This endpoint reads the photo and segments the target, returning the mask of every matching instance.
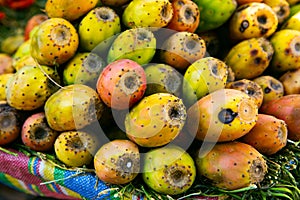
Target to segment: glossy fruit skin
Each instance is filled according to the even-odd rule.
[[[151,95],[144,97],[138,104],[134,106],[126,116],[125,121],[125,127],[126,133],[128,138],[136,143],[140,146],[147,147],[156,147],[161,146],[167,144],[173,140],[179,133],[183,127],[186,119],[186,109],[181,99],[171,94],[167,93],[156,93]]]
[[[0,101],[6,101],[6,91],[5,93],[6,88],[6,84],[10,78],[15,74],[11,73],[7,73],[5,74],[0,74]]]
[[[96,147],[96,143],[93,137],[88,133],[81,131],[66,131],[66,132],[59,133],[61,134],[56,138],[54,145],[55,154],[58,159],[65,164],[70,167],[81,167],[81,166],[90,164],[92,162]]]
[[[139,64],[134,61],[127,59],[121,59],[113,62],[109,64],[104,68],[99,77],[97,83],[97,91],[100,97],[107,106],[112,108],[121,110],[130,108],[142,98],[145,92],[146,88],[146,75],[144,69]]]
[[[168,23],[167,28],[172,29],[178,31],[185,31],[194,33],[198,27],[199,26],[200,18],[200,12],[197,4],[191,0],[174,0],[170,3],[172,3],[173,11],[173,16],[170,22]]]
[[[284,95],[295,94],[300,94],[300,69],[295,69],[297,70],[293,70],[285,72],[282,76],[279,77],[279,80],[282,84],[284,88]]]
[[[169,145],[167,146],[153,149],[145,153],[143,160],[143,170],[142,177],[144,181],[149,187],[158,192],[164,194],[173,195],[182,194],[190,188],[194,182],[196,178],[196,167],[194,161],[190,155],[186,151],[180,147],[175,145]],[[179,174],[177,178],[175,174]]]
[[[33,35],[31,39],[31,50],[30,52],[32,57],[35,58],[40,65],[47,65],[51,66],[56,65],[60,65],[64,63],[74,56],[79,44],[79,40],[77,31],[73,25],[68,21],[62,18],[50,18],[39,25],[38,28]]]
[[[238,7],[234,13],[229,21],[229,28],[230,38],[235,41],[239,41],[256,37],[268,37],[272,35],[276,31],[278,24],[278,20],[276,14],[271,7],[263,3],[252,2],[252,3],[244,4]]]
[[[59,134],[59,133],[51,129],[47,123],[44,112],[40,112],[32,115],[28,117],[25,121],[22,126],[21,135],[22,142],[28,147],[33,150],[38,151],[48,151],[52,149],[56,138]]]
[[[43,107],[46,101],[52,94],[58,90],[58,87],[51,81],[54,81],[59,84],[60,80],[58,73],[52,68],[47,66],[41,66],[41,68],[34,66],[24,66],[15,73],[9,80],[6,85],[6,97],[8,104],[17,109],[22,110],[34,110]],[[48,75],[52,80],[47,77]]]
[[[221,143],[215,144],[211,150],[203,153],[199,151],[195,158],[195,162],[197,167],[197,172],[211,180],[216,187],[228,190],[233,190],[243,188],[251,185],[252,184],[260,183],[263,180],[268,168],[265,160],[262,155],[253,147],[247,144],[236,141],[231,142]]]
[[[100,148],[95,155],[94,160],[94,165],[96,174],[99,179],[107,183],[116,184],[125,184],[131,181],[136,178],[140,171],[140,155],[138,146],[130,140],[122,139],[124,140],[118,139],[109,142],[100,147]]]
[[[256,38],[246,39],[233,46],[228,53],[224,59],[224,61],[227,65],[231,67],[235,75],[235,79],[251,79],[255,78],[259,76],[266,70],[269,65],[274,53],[273,47],[269,40],[263,37]]]
[[[271,155],[276,153],[287,145],[287,138],[288,132],[286,123],[284,121],[277,118],[271,115],[262,114],[258,114],[258,119],[256,125],[250,130],[251,131],[241,138],[241,141],[248,144],[252,146],[262,154],[265,155]]]
[[[113,42],[108,52],[107,59],[107,64],[117,60],[122,59],[129,59],[136,62],[141,65],[147,64],[151,61],[155,54],[156,50],[156,39],[153,33],[149,30],[145,28],[131,28],[133,29],[128,29],[119,34]]]
[[[103,110],[104,104],[99,97],[96,91],[90,87],[82,84],[72,84],[74,85],[65,86],[61,88],[48,98],[45,104],[44,109],[48,124],[53,129],[60,132],[65,131],[79,130],[100,119]]]
[[[200,99],[187,110],[187,129],[192,134],[196,133],[196,139],[209,142],[223,142],[236,140],[250,131],[254,126],[256,124],[258,112],[258,108],[255,102],[246,94],[240,91],[233,89],[220,89],[205,96]]]
[[[165,27],[171,20],[173,16],[173,10],[171,2],[167,0],[150,0],[146,1],[142,0],[132,0],[129,4],[125,9],[122,15],[122,21],[125,26],[129,28],[144,27],[149,27],[158,28]]]
[[[297,12],[293,14],[284,22],[280,28],[281,29],[289,29],[296,30],[300,31],[300,12],[297,11]]]
[[[287,125],[288,131],[288,138],[294,141],[298,141],[300,138],[299,124],[300,114],[299,110],[300,106],[300,95],[298,94],[292,94],[290,95],[286,95],[268,102],[261,107],[260,110],[261,113],[271,115],[279,119],[284,120]]]

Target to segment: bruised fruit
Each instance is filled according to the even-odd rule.
[[[62,18],[50,18],[39,25],[38,28],[33,35],[31,39],[31,43],[30,50],[31,55],[39,64],[44,65],[50,65],[50,66],[63,64],[64,63],[74,56],[77,50],[79,44],[79,40],[78,36],[77,31],[73,25],[68,21]]]
[[[260,110],[261,113],[271,115],[279,119],[284,120],[287,125],[288,131],[288,138],[295,141],[299,141],[300,139],[300,125],[299,127],[300,119],[300,94],[294,94],[290,95],[286,95],[263,104]]]
[[[146,0],[148,1],[140,0],[132,0],[129,4],[125,9],[122,16],[122,21],[125,26],[129,28],[146,27],[158,27],[158,28],[166,26],[171,20],[173,16],[173,10],[171,2],[167,0]]]
[[[288,71],[283,74],[279,79],[279,80],[282,84],[284,88],[284,93],[285,95],[294,94],[300,94],[300,67],[299,69]]]
[[[140,155],[139,150],[137,145],[129,140],[116,139],[107,143],[100,147],[100,148],[95,155],[94,160],[94,166],[97,177],[101,180],[107,183],[116,184],[124,184],[128,183],[133,180],[137,176],[140,171]]]
[[[112,108],[117,109],[126,109],[131,107],[140,100],[143,96],[145,92],[146,88],[146,75],[144,70],[139,64],[134,61],[127,59],[121,59],[113,62],[106,66],[101,73],[98,79],[97,84],[97,91],[100,97],[106,105]]]
[[[126,116],[125,121],[125,126],[127,137],[139,145],[145,147],[154,147],[161,146],[167,144],[173,140],[179,133],[183,127],[185,123],[186,117],[186,109],[181,99],[171,94],[167,93],[157,93],[144,97],[138,104],[134,106]]]
[[[65,86],[59,89],[59,90],[49,97],[45,104],[44,109],[48,124],[53,129],[57,131],[66,131],[77,130],[85,127],[93,122],[99,120],[102,114],[103,109],[104,105],[97,93],[94,89],[85,85],[81,84],[72,84],[74,85]]]
[[[5,89],[6,91],[6,85],[8,81],[14,74],[12,73],[8,73],[6,74],[0,74],[0,101],[6,100],[6,94]]]
[[[196,136],[197,140],[212,142],[219,142],[232,141],[236,139],[241,137],[250,131],[254,126],[256,124],[258,112],[258,108],[254,100],[245,93],[241,91],[233,89],[221,89],[207,95],[203,97],[194,104],[188,109],[187,128],[190,133],[197,133]]]
[[[6,96],[8,104],[17,109],[22,110],[33,110],[42,107],[50,96],[59,89],[55,83],[59,83],[60,79],[58,73],[53,68],[46,66],[39,66],[41,67],[33,66],[24,66],[15,73],[9,80],[6,85]]]
[[[247,144],[235,141],[231,142],[223,143],[216,143],[211,150],[207,152],[203,152],[199,151],[195,158],[195,162],[197,167],[197,171],[203,176],[206,177],[213,182],[213,184],[217,187],[228,190],[233,190],[242,188],[247,187],[253,184],[259,184],[264,178],[267,171],[267,166],[266,162],[261,154],[253,147]]]
[[[47,151],[52,149],[54,144],[55,140],[59,133],[51,129],[48,124],[46,120],[44,112],[40,112],[32,115],[27,118],[24,123],[22,127],[21,134],[22,142],[31,149],[37,151]]]
[[[65,131],[67,132],[62,132],[56,139],[54,144],[54,148],[56,156],[59,160],[68,166],[73,167],[79,167],[85,165],[87,165],[91,163],[93,159],[93,156],[96,150],[96,143],[93,137],[89,134],[85,132],[81,131]]]
[[[257,122],[255,126],[250,130],[251,131],[241,138],[241,141],[248,144],[252,146],[261,153],[265,155],[271,155],[276,153],[284,147],[286,146],[287,142],[287,136],[288,132],[286,123],[284,121],[277,118],[271,115],[261,114],[260,115],[259,113]]]
[[[161,193],[165,194],[172,195],[182,194],[190,188],[194,182],[196,177],[196,167],[194,161],[190,155],[183,149],[178,146],[174,145],[170,145],[154,149],[153,149],[145,153],[143,160],[143,170],[142,177],[145,183],[151,188],[155,191]]]
[[[276,14],[276,15],[278,19],[278,23],[280,24],[284,22],[289,16],[290,12],[290,7],[289,3],[285,0],[263,0],[263,4],[264,3],[271,7]]]
[[[13,60],[11,56],[7,54],[3,53],[0,53],[0,74],[11,73],[15,72],[14,71],[13,64]]]
[[[188,66],[195,61],[204,57],[206,52],[206,48],[205,41],[200,37],[197,34],[184,31],[174,33],[168,38],[162,44],[159,56],[161,62],[170,65],[180,71],[185,71]]]

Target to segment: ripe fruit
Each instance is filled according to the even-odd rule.
[[[139,145],[145,147],[154,147],[161,146],[167,144],[175,138],[179,133],[183,127],[186,119],[186,110],[184,105],[181,99],[171,94],[167,93],[156,93],[149,96],[143,98],[138,104],[134,106],[126,116],[125,121],[125,126],[127,137]]]
[[[232,89],[221,89],[207,95],[203,97],[194,104],[188,109],[187,128],[191,134],[196,133],[196,138],[201,141],[216,142],[232,141],[243,136],[251,130],[255,124],[257,120],[258,110],[256,103],[246,94],[238,90]]]
[[[131,60],[127,59],[121,59],[111,63],[104,68],[99,77],[97,83],[97,91],[100,97],[106,105],[112,108],[117,109],[126,109],[131,107],[140,100],[143,96],[145,92],[146,88],[146,75],[144,69],[137,63]]]
[[[55,131],[51,129],[47,123],[44,112],[40,112],[32,115],[27,118],[23,124],[21,132],[21,136],[23,143],[31,149],[37,151],[47,151],[52,149],[56,138],[58,136],[58,132]]]
[[[258,114],[258,119],[256,124],[250,131],[250,132],[245,135],[241,138],[241,141],[248,144],[252,146],[261,153],[265,155],[271,155],[276,153],[284,147],[286,146],[288,132],[286,123],[284,121],[277,118],[271,115],[262,114]]]
[[[173,16],[173,11],[172,4],[167,0],[150,0],[146,1],[142,0],[132,0],[129,4],[125,9],[122,16],[122,21],[125,26],[129,28],[144,27],[158,27],[158,28],[166,26],[171,20]]]
[[[195,158],[195,162],[197,167],[197,171],[202,175],[206,177],[212,181],[215,186],[224,189],[229,190],[233,190],[238,189],[249,186],[252,184],[258,184],[263,180],[265,175],[267,171],[267,166],[266,162],[261,154],[253,147],[247,144],[235,141],[231,142],[223,143],[218,143],[214,145],[212,149],[206,152],[199,151]]]
[[[100,119],[103,109],[104,105],[100,98],[95,90],[85,85],[79,84],[72,84],[74,85],[65,86],[59,89],[59,90],[49,97],[45,104],[44,109],[46,117],[48,123],[51,128],[57,131],[65,131],[78,130],[83,128]]]
[[[37,26],[49,18],[48,17],[46,14],[35,14],[37,15],[33,15],[26,23],[26,25],[24,31],[24,39],[25,41],[29,39],[30,37],[30,32],[31,32],[33,28]]]
[[[94,160],[94,165],[96,174],[99,179],[107,183],[118,184],[124,184],[128,183],[133,180],[137,176],[140,171],[140,155],[139,150],[137,145],[129,140],[123,140],[117,139],[107,143],[100,147],[100,148],[95,155]]]
[[[0,74],[11,73],[15,72],[14,71],[13,65],[13,61],[12,57],[7,54],[3,53],[0,53]]]
[[[8,81],[14,74],[12,73],[8,73],[6,74],[0,74],[0,101],[6,100],[6,94],[5,89],[6,91],[6,85]]]
[[[195,61],[204,57],[206,52],[206,48],[205,41],[200,37],[197,34],[184,31],[182,32],[178,32],[174,33],[168,38],[162,44],[159,56],[161,62],[168,64],[180,71],[185,71],[188,66]]]
[[[59,135],[55,141],[54,146],[55,153],[57,158],[62,162],[68,166],[73,167],[79,167],[81,166],[90,164],[92,162],[94,153],[95,153],[96,147],[96,143],[93,137],[89,134],[85,132],[81,131],[66,131],[68,132],[63,132]]]
[[[174,145],[170,145],[154,149],[153,149],[145,153],[143,160],[143,171],[142,176],[145,183],[151,188],[155,191],[161,193],[170,195],[174,195],[181,194],[187,191],[192,185],[196,177],[196,167],[194,161],[190,155],[183,149],[178,146]]]
[[[284,93],[285,95],[294,94],[300,94],[300,67],[299,69],[288,71],[284,73],[280,78],[279,76],[279,80],[282,84],[284,88]]]
[[[39,64],[44,65],[60,65],[64,63],[74,56],[75,52],[77,51],[79,40],[77,32],[73,25],[68,21],[62,18],[50,18],[39,25],[38,28],[33,35],[31,39],[31,56],[36,59]]]
[[[264,3],[271,7],[274,11],[275,12],[278,19],[278,23],[281,24],[289,17],[290,11],[290,7],[289,3],[285,0],[263,0],[263,4]]]

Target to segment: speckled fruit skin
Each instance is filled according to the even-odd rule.
[[[95,155],[94,160],[94,166],[97,177],[101,180],[107,183],[116,184],[125,184],[131,181],[136,178],[140,171],[140,155],[138,146],[130,140],[122,139],[124,140],[118,139],[109,142],[100,147],[100,148]]]
[[[276,153],[284,147],[286,146],[288,132],[286,123],[284,121],[277,118],[271,115],[261,114],[260,115],[259,113],[257,122],[255,126],[250,131],[250,132],[245,135],[241,138],[241,141],[248,144],[252,146],[262,154],[265,155],[271,155]]]
[[[74,85],[65,86],[60,89],[48,98],[45,104],[44,109],[48,124],[53,129],[57,131],[66,131],[77,130],[85,127],[93,122],[99,120],[102,114],[103,109],[104,105],[97,93],[94,89],[85,85],[79,84],[72,84]]]
[[[197,167],[197,172],[211,180],[215,186],[224,189],[229,190],[233,190],[243,188],[251,185],[259,183],[263,180],[265,175],[267,171],[267,166],[266,162],[261,154],[253,147],[247,144],[240,142],[235,141],[231,142],[223,143],[218,143],[208,152],[203,155],[202,153],[198,154],[195,158],[195,162]]]
[[[15,74],[12,73],[9,73],[5,74],[0,74],[0,101],[5,101],[6,99],[6,91],[5,93],[6,88],[6,84],[10,78]]]
[[[284,89],[283,85],[279,80],[272,76],[266,75],[264,76],[260,76],[252,80],[256,83],[262,88],[263,94],[263,104],[272,100],[278,98],[282,97],[284,94]]]
[[[45,5],[45,11],[47,15],[51,18],[63,18],[69,21],[73,21],[79,18],[84,15],[96,6],[98,2],[98,0],[88,0],[90,1],[82,0],[47,0],[46,4]]]
[[[92,162],[96,147],[96,143],[93,137],[89,134],[85,132],[81,131],[65,131],[67,132],[62,132],[56,139],[54,145],[55,154],[58,159],[65,164],[70,167],[79,167],[81,166],[90,164]]]
[[[128,138],[136,143],[140,146],[147,147],[156,147],[161,146],[167,144],[173,140],[179,133],[183,127],[185,123],[186,117],[186,109],[181,99],[171,94],[167,93],[156,93],[143,98],[138,104],[134,106],[126,116],[125,121],[125,125],[126,133]]]
[[[18,138],[20,134],[21,128],[20,128],[23,122],[21,119],[21,115],[19,111],[16,109],[8,105],[6,101],[0,101],[0,146],[5,145],[10,143],[14,141]]]
[[[142,27],[164,27],[169,23],[173,16],[173,10],[171,2],[167,0],[146,0],[148,1],[140,0],[132,0],[129,4],[125,9],[122,16],[122,21],[125,26],[129,28]]]
[[[229,30],[230,38],[235,41],[239,41],[256,37],[268,37],[272,35],[276,30],[278,26],[278,19],[275,13],[271,7],[266,4],[262,3],[252,2],[253,3],[244,4],[238,7],[231,17],[229,21]]]
[[[50,18],[39,25],[38,28],[33,35],[31,39],[30,51],[31,55],[39,64],[44,65],[49,65],[51,66],[56,65],[60,65],[64,63],[74,56],[74,55],[77,50],[79,44],[79,40],[77,31],[73,25],[68,21],[62,18]]]
[[[184,31],[180,32],[177,32],[173,34],[163,42],[159,55],[160,61],[166,64],[170,65],[180,71],[186,71],[187,67],[197,60],[204,57],[206,52],[206,45],[204,40],[196,34]]]
[[[11,73],[13,73],[15,71],[13,67],[13,60],[11,56],[5,53],[0,53],[0,74]]]
[[[264,3],[271,7],[276,14],[276,15],[278,19],[278,23],[281,24],[289,17],[290,13],[290,7],[289,3],[285,0],[263,0],[263,4]]]
[[[142,177],[145,183],[151,188],[157,192],[170,195],[174,195],[181,194],[188,190],[192,185],[195,180],[196,176],[196,167],[194,161],[190,155],[183,149],[178,146],[174,145],[169,145],[167,146],[153,149],[145,153],[143,160],[143,170]]]
[[[263,105],[260,109],[260,113],[271,115],[279,119],[284,120],[287,125],[288,131],[288,138],[295,141],[299,141],[300,139],[300,128],[299,124],[300,116],[300,94],[293,94],[291,95],[286,95],[282,97],[273,100],[264,104]]]
[[[91,51],[95,49],[99,45],[104,47],[102,48],[108,48],[105,46],[110,46],[113,38],[115,35],[121,32],[120,18],[116,12],[112,8],[108,7],[102,7],[97,7],[92,10],[84,16],[80,23],[78,28],[78,32],[80,40],[80,46],[83,50],[87,51]],[[97,37],[94,36],[97,35]]]
[[[144,69],[139,64],[134,61],[127,59],[120,59],[109,64],[104,68],[99,77],[97,83],[97,91],[100,97],[106,105],[112,108],[121,110],[122,109],[127,109],[131,107],[140,100],[143,96],[145,92],[146,88],[146,75]]]
[[[142,65],[149,63],[152,59],[156,51],[156,39],[152,31],[145,28],[131,28],[133,29],[128,29],[119,34],[113,42],[108,52],[107,59],[107,64],[117,60],[122,59],[129,59],[134,61]]]
[[[22,142],[28,147],[33,150],[38,151],[47,151],[52,149],[56,138],[59,134],[58,132],[51,129],[48,124],[46,120],[46,118],[44,112],[40,112],[32,115],[28,117],[25,121],[22,126],[21,135]]]
[[[27,22],[24,30],[24,39],[25,41],[29,39],[30,39],[30,33],[33,29],[33,28],[37,26],[49,18],[48,15],[42,13],[40,14],[36,14],[31,17]]]
[[[285,95],[294,94],[300,94],[300,68],[298,69],[285,72],[282,76],[280,76],[278,80],[281,82],[284,88],[284,93]]]
[[[231,67],[235,75],[235,79],[251,79],[255,78],[259,76],[266,70],[269,65],[271,60],[274,53],[273,47],[269,40],[263,37],[253,38],[244,40],[233,46],[228,53],[224,59],[224,61],[227,65]]]
[[[199,100],[188,109],[187,114],[188,114],[187,121],[187,128],[190,133],[197,133],[196,136],[197,140],[212,142],[219,142],[232,141],[241,137],[250,131],[254,126],[256,124],[258,112],[258,108],[255,102],[246,94],[238,90],[224,88],[211,93],[205,96]]]
[[[22,110],[34,110],[43,106],[48,98],[55,92],[59,89],[44,73],[45,72],[51,79],[57,83],[60,83],[60,79],[58,74],[53,68],[46,66],[41,66],[41,68],[34,66],[25,66],[17,71],[8,81],[6,85],[6,97],[8,104],[17,109]]]

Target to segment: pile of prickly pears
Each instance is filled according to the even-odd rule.
[[[0,0],[0,32],[7,34],[1,37],[0,64],[0,149],[7,152],[6,148],[14,148],[54,155],[56,162],[67,168],[85,168],[93,170],[97,178],[104,182],[121,188],[116,195],[120,197],[125,194],[142,194],[151,199],[195,199],[199,198],[260,199],[300,199],[300,170],[299,166],[300,156],[300,0],[93,0],[51,0],[39,1],[17,0]],[[21,18],[17,15],[27,16],[31,8],[36,8],[30,17]],[[21,7],[12,7],[13,2]]]

